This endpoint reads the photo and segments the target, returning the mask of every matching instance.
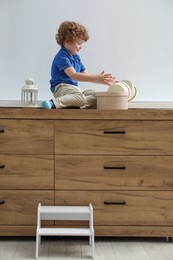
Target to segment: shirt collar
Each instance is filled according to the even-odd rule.
[[[74,55],[71,55],[63,45],[61,47],[62,51],[63,50],[68,54],[69,58],[73,59],[71,60],[77,60],[75,59],[80,60],[79,55],[78,54]]]

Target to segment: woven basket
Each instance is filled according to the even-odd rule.
[[[98,92],[96,93],[97,101],[97,109],[104,110],[127,110],[128,108],[128,94],[123,92],[122,93],[118,93],[102,92]]]

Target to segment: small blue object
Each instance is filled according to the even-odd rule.
[[[50,100],[46,100],[42,102],[41,107],[47,109],[51,109],[53,104],[52,103]]]

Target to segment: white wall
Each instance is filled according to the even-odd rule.
[[[90,40],[86,43],[81,51],[80,56],[88,71],[92,73],[97,73],[103,70],[113,73],[118,79],[130,79],[136,86],[138,93],[135,100],[140,101],[169,101],[173,100],[173,78],[172,80],[173,69],[173,0],[167,0],[71,0],[0,0],[0,99],[20,99],[21,88],[24,84],[24,80],[27,75],[33,77],[39,88],[39,99],[51,98],[51,93],[49,89],[50,69],[52,60],[59,48],[54,38],[55,34],[60,23],[65,20],[72,20],[81,23],[87,27],[90,35]],[[106,90],[105,86],[86,83],[82,83],[81,88],[93,88],[99,91]]]

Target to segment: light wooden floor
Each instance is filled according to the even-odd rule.
[[[95,259],[98,260],[169,260],[167,259],[173,260],[173,242],[166,242],[166,238],[98,238],[98,236],[95,240]],[[85,238],[73,237],[75,238],[67,237],[62,238],[58,237],[53,238],[51,237],[43,237],[42,242],[40,246],[40,254],[38,259],[43,260],[41,259],[47,260],[58,259],[65,260],[63,259],[74,260],[87,260],[91,259],[91,253],[87,238]],[[35,259],[35,238],[5,238],[0,237],[0,260],[8,260]]]

